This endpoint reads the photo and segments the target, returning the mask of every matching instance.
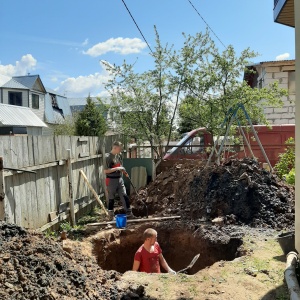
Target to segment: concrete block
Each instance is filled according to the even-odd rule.
[[[288,86],[285,84],[280,84],[279,82],[279,86],[278,84],[279,88],[288,89]]]
[[[294,114],[292,113],[283,113],[281,116],[281,118],[285,119],[289,119],[294,117]]]
[[[266,73],[264,77],[264,80],[274,79],[274,73],[272,72],[270,73]]]
[[[278,72],[274,73],[274,77],[275,79],[284,78],[288,78],[288,72],[279,72],[277,73]]]
[[[289,122],[289,124],[295,124],[295,117],[294,119],[290,119]]]
[[[268,117],[270,119],[277,120],[275,119],[280,119],[281,118],[281,114],[279,113],[272,113],[274,114],[269,114]]]
[[[266,114],[269,114],[274,112],[274,108],[272,107],[268,107],[264,109],[264,113]]]
[[[288,111],[288,107],[284,107],[280,108],[274,108],[274,112],[275,114],[278,113],[287,113]]]
[[[281,72],[281,68],[279,67],[266,67],[265,69],[266,73],[272,72],[276,73],[274,72]]]
[[[276,119],[273,124],[289,124],[288,121],[290,120],[286,119]]]
[[[288,101],[294,103],[295,103],[296,97],[296,95],[290,94],[288,97]]]
[[[268,85],[275,82],[275,81],[279,81],[278,80],[272,79],[265,79],[264,81],[264,85]]]
[[[280,78],[279,81],[280,84],[286,84],[287,88],[288,86],[288,78]]]

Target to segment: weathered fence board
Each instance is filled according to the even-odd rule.
[[[0,155],[3,159],[4,168],[12,168],[20,170],[31,170],[37,173],[31,173],[19,171],[10,171],[4,170],[3,174],[4,178],[4,182],[3,187],[5,195],[3,204],[0,204],[0,218],[4,219],[8,222],[14,223],[29,228],[45,228],[50,221],[49,216],[50,212],[56,212],[62,215],[56,219],[66,219],[70,209],[69,200],[69,191],[67,162],[67,149],[71,149],[72,179],[72,188],[74,200],[74,208],[76,212],[87,206],[92,200],[94,196],[86,185],[79,171],[83,170],[92,186],[98,194],[104,193],[105,189],[103,185],[104,180],[103,167],[103,161],[102,148],[106,152],[110,151],[113,140],[123,140],[120,135],[103,138],[91,137],[61,136],[4,136],[0,137]]]

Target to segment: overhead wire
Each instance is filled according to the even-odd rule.
[[[122,0],[123,3],[125,7],[132,19],[140,33],[148,47],[151,53],[153,53],[153,52],[150,46],[142,32],[134,18],[126,4],[124,0]]]
[[[190,0],[187,0],[199,16],[207,26],[209,29],[214,35],[218,40],[224,47],[224,48],[228,48],[225,45],[213,30],[206,21],[203,17],[199,12],[197,9]]]

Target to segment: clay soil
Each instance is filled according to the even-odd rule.
[[[294,189],[278,179],[274,174],[260,168],[254,160],[245,159],[241,161],[231,160],[221,166],[211,166],[205,169],[200,163],[193,161],[179,164],[157,176],[156,180],[146,188],[139,191],[139,196],[132,198],[134,213],[145,218],[145,207],[143,202],[147,203],[149,214],[153,216],[181,215],[181,220],[174,221],[129,225],[126,229],[106,228],[98,229],[93,232],[82,230],[78,241],[78,235],[70,235],[64,251],[60,238],[49,238],[44,235],[9,224],[0,221],[0,299],[133,299],[193,299],[197,300],[206,299],[288,299],[287,290],[283,280],[285,258],[275,238],[280,231],[294,229]],[[200,258],[191,270],[186,274],[170,275],[165,273],[159,274],[147,274],[130,272],[135,252],[142,242],[142,232],[148,227],[154,227],[158,232],[158,241],[170,266],[177,271],[187,266],[194,256],[200,252]]]

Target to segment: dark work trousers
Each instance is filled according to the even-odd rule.
[[[119,177],[121,178],[106,178],[106,183],[108,195],[109,202],[108,205],[108,210],[113,210],[114,206],[114,197],[117,192],[122,202],[122,205],[125,211],[129,210],[130,208],[130,204],[128,194],[127,196],[126,191],[124,183],[123,178]]]

